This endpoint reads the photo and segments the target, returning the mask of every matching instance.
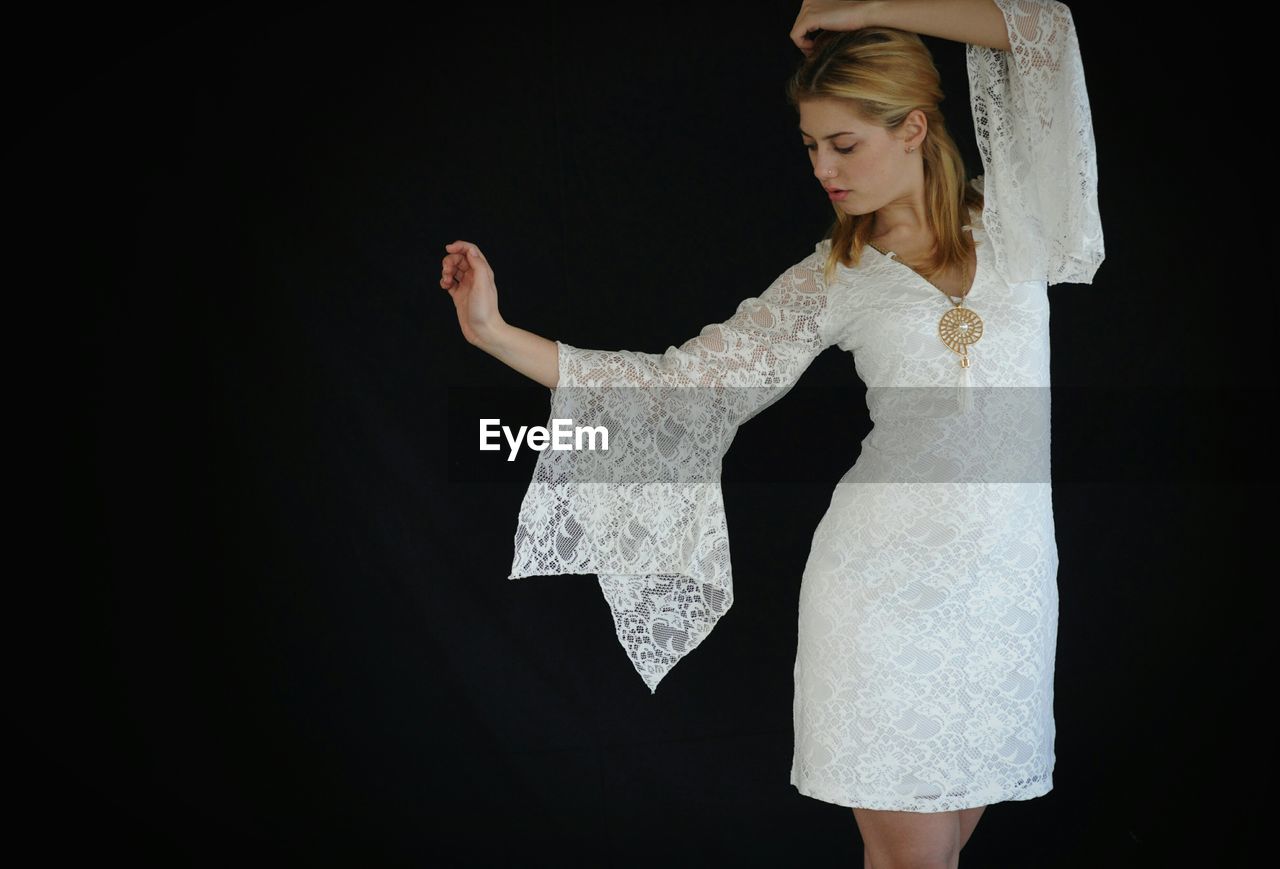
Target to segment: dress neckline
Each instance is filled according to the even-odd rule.
[[[916,279],[936,292],[942,293],[954,305],[958,298],[962,303],[967,302],[976,288],[983,273],[983,262],[982,249],[985,245],[985,235],[980,219],[974,220],[975,207],[967,206],[971,222],[961,227],[972,232],[975,248],[975,256],[974,275],[964,296],[952,296],[905,263],[898,259],[895,251],[882,252],[868,242],[866,246],[875,252],[882,261],[895,262],[914,275]]]

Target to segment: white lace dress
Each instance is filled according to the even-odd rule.
[[[700,645],[733,602],[729,545],[719,481],[721,462],[738,427],[786,394],[818,354],[833,344],[852,353],[874,425],[855,464],[840,481],[815,534],[801,581],[794,703],[795,745],[790,782],[805,796],[845,806],[933,813],[1038,796],[1051,790],[1054,759],[1053,678],[1057,624],[1057,565],[1049,468],[1049,283],[1090,283],[1104,256],[1093,133],[1078,42],[1068,7],[1044,0],[999,0],[1014,51],[967,46],[972,105],[985,173],[971,182],[985,194],[984,209],[970,211],[979,267],[965,305],[982,316],[983,334],[969,349],[969,380],[960,380],[959,357],[939,340],[938,321],[952,302],[907,266],[868,246],[858,267],[840,267],[830,284],[822,274],[830,239],[780,275],[763,295],[743,301],[732,318],[661,354],[580,349],[562,342],[550,417],[609,429],[610,451],[544,449],[520,509],[511,579],[548,574],[596,574],[620,641],[651,692],[682,657]]]

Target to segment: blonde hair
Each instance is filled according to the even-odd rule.
[[[870,27],[856,30],[821,32],[814,41],[813,49],[787,83],[787,100],[798,111],[802,101],[817,99],[844,100],[859,117],[893,132],[915,108],[923,111],[929,125],[922,146],[926,216],[937,240],[932,258],[918,269],[926,278],[969,261],[970,243],[961,227],[968,223],[968,206],[982,207],[983,196],[967,182],[963,158],[947,130],[938,104],[945,98],[931,53],[917,34],[892,28]],[[832,242],[823,276],[830,282],[837,265],[858,266],[872,229],[875,214],[850,215],[835,207],[836,218],[826,234]]]

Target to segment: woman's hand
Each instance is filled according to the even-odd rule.
[[[444,246],[449,253],[443,258],[441,286],[449,292],[454,302],[460,326],[465,339],[472,345],[481,346],[492,333],[505,324],[498,310],[496,285],[493,272],[480,250],[475,244],[459,240]]]
[[[801,8],[790,34],[791,39],[807,57],[813,52],[813,40],[809,34],[817,30],[834,31],[850,31],[873,26],[870,16],[873,8],[881,0],[803,0]]]

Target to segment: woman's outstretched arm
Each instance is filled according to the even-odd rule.
[[[521,373],[552,390],[558,386],[558,363],[559,349],[555,342],[536,334],[501,321],[496,327],[483,329],[476,346]]]
[[[870,26],[883,26],[965,43],[1010,51],[1011,47],[1004,17],[1001,10],[993,0],[868,0],[865,15]]]
[[[455,304],[458,320],[465,339],[522,374],[551,389],[558,387],[559,349],[556,343],[533,333],[507,324],[498,311],[496,283],[494,273],[480,249],[473,243],[459,240],[444,246],[448,252],[443,258],[440,285],[448,291]]]

